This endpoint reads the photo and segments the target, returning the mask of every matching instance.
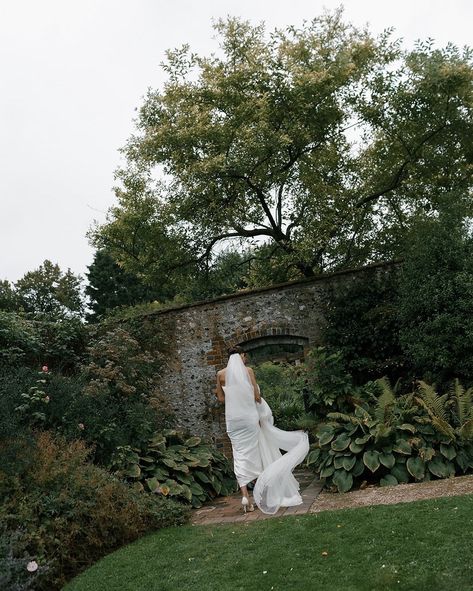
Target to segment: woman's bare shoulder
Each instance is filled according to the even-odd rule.
[[[225,376],[226,368],[224,368],[220,370],[217,373],[217,377],[220,377]]]

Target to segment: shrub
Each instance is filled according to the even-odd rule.
[[[91,451],[82,441],[68,442],[61,438],[55,438],[49,432],[38,433],[35,448],[19,443],[17,447],[21,467],[16,475],[7,474],[0,468],[1,521],[8,532],[19,531],[14,546],[14,554],[21,557],[24,551],[38,563],[40,570],[35,588],[41,591],[52,591],[61,588],[65,582],[107,553],[138,538],[145,533],[161,527],[183,523],[187,513],[183,506],[159,495],[144,494],[134,490],[104,470],[87,462]],[[0,456],[11,442],[4,440],[0,446]],[[48,569],[41,572],[45,565]]]
[[[24,425],[19,414],[15,411],[15,407],[21,402],[21,393],[27,391],[35,382],[38,377],[38,372],[26,367],[0,365],[0,439],[10,436],[19,434],[28,430]]]
[[[317,347],[308,352],[304,366],[304,395],[306,411],[310,413],[315,417],[325,417],[328,412],[335,410],[345,411],[353,407],[353,395],[356,390],[351,376],[347,373],[344,359],[341,351],[332,351],[324,347]]]
[[[75,371],[82,360],[85,352],[86,336],[86,328],[79,319],[71,318],[63,318],[52,321],[47,317],[34,316],[30,318],[21,313],[0,311],[0,363],[10,366],[15,365],[25,365],[35,368],[46,363],[57,370]]]
[[[473,408],[472,401],[473,389],[465,391],[457,381],[452,390],[440,397],[431,386],[421,381],[417,390],[410,394],[396,397],[387,380],[380,380],[381,395],[374,401],[357,405],[353,413],[328,413],[328,421],[319,425],[316,432],[317,440],[307,458],[307,464],[313,466],[317,473],[340,492],[351,490],[357,480],[370,480],[386,485],[443,478],[459,473],[465,473],[473,468]]]
[[[301,379],[301,368],[288,365],[275,364],[271,362],[266,362],[256,367],[255,372],[256,378],[262,395],[272,409],[275,425],[284,430],[291,430],[297,428],[298,422],[300,418],[304,413],[304,406],[302,390],[303,383]]]
[[[399,274],[397,266],[382,270],[374,269],[335,287],[328,295],[324,308],[326,323],[323,333],[323,340],[328,349],[334,349],[341,352],[348,372],[352,375],[355,385],[362,385],[367,381],[386,376],[395,381],[406,371],[406,359],[399,342],[399,323],[397,315]]]
[[[32,322],[20,315],[14,312],[8,312],[0,310],[0,363],[7,365],[12,365],[24,363],[32,363],[39,354],[42,346],[40,337]]]
[[[17,388],[15,394],[16,405],[11,399],[9,406],[10,413],[9,420],[12,424],[9,432],[14,432],[13,423],[24,432],[32,428],[52,431],[70,440],[81,439],[93,447],[93,461],[106,467],[117,447],[129,445],[134,446],[139,445],[159,429],[167,428],[173,425],[173,416],[166,401],[157,392],[148,398],[144,396],[129,396],[120,399],[107,392],[100,395],[92,395],[87,392],[87,388],[90,384],[86,375],[68,376],[43,371],[29,373],[30,381],[24,384],[23,390]]]
[[[84,378],[87,382],[84,391],[85,400],[89,405],[90,410],[95,409],[95,412],[88,413],[87,438],[96,444],[95,461],[104,465],[108,465],[115,450],[120,446],[141,447],[156,430],[171,426],[174,421],[170,406],[157,390],[157,381],[160,360],[148,350],[129,332],[120,327],[115,327],[96,340],[89,349],[90,360],[84,371]]]
[[[426,220],[417,224],[412,231],[401,275],[399,302],[400,341],[417,376],[444,386],[456,376],[466,383],[473,384],[473,243],[463,223],[450,215],[445,215],[437,220]]]
[[[36,588],[39,575],[43,576],[49,571],[49,567],[46,563],[38,565],[23,547],[24,546],[25,532],[23,527],[11,532],[4,528],[0,533],[0,589],[11,591],[26,591]]]
[[[155,434],[140,448],[125,446],[118,448],[111,462],[111,468],[116,475],[133,483],[138,490],[146,490],[166,496],[174,497],[199,508],[207,499],[211,499],[220,494],[227,495],[236,490],[236,482],[229,462],[225,456],[199,437],[191,437],[183,432],[170,429]]]
[[[42,344],[40,354],[40,361],[42,365],[46,364],[57,372],[73,373],[78,371],[86,356],[86,348],[88,341],[87,327],[79,318],[67,317],[50,320],[46,318],[42,319],[36,314],[34,325]]]

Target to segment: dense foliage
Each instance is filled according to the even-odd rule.
[[[77,371],[84,359],[87,340],[87,330],[81,320],[75,317],[54,319],[41,317],[30,318],[22,313],[2,311],[0,309],[0,362],[6,366],[21,365],[38,368],[46,364],[60,370],[67,372]]]
[[[81,284],[81,277],[74,275],[70,269],[63,272],[58,265],[46,259],[36,270],[28,272],[14,284],[15,293],[19,303],[25,312],[43,315],[48,318],[73,317],[79,317],[83,314],[84,306]]]
[[[287,430],[295,429],[301,416],[304,412],[304,401],[302,393],[303,387],[303,382],[301,378],[301,372],[298,368],[289,365],[267,362],[255,367],[255,374],[262,396],[268,403],[272,410],[275,424],[279,428]]]
[[[66,581],[103,556],[146,533],[161,527],[183,523],[186,516],[186,508],[160,495],[143,495],[121,482],[105,470],[93,465],[88,460],[91,451],[80,441],[69,442],[42,431],[29,445],[16,440],[17,467],[14,473],[8,473],[0,464],[0,546],[8,547],[8,551],[0,556],[0,575],[3,589],[26,590],[32,583],[36,591],[53,591],[61,589]],[[0,456],[4,456],[6,447],[16,442],[2,439],[0,443]],[[34,562],[36,566],[31,573],[26,568],[27,562]]]
[[[455,377],[468,384],[473,384],[473,241],[468,228],[456,212],[450,211],[437,220],[424,220],[416,225],[410,237],[406,253],[406,258],[401,270],[397,311],[399,322],[399,340],[405,356],[415,375],[445,385]]]
[[[139,112],[136,131],[123,150],[127,164],[117,172],[117,204],[110,210],[107,223],[91,232],[95,245],[106,248],[120,265],[156,286],[188,267],[190,276],[201,262],[212,265],[212,254],[228,243],[251,254],[251,244],[265,244],[265,255],[287,275],[309,276],[327,268],[352,266],[399,255],[412,220],[422,214],[438,215],[448,203],[457,203],[471,212],[472,96],[473,69],[470,49],[461,50],[450,44],[445,49],[436,49],[430,40],[405,51],[388,31],[377,38],[344,22],[341,9],[295,27],[266,32],[264,26],[230,18],[215,25],[221,48],[209,56],[198,56],[185,46],[168,52],[164,69],[168,78],[162,89],[150,90]]]
[[[374,268],[363,275],[363,279],[354,276],[352,280],[337,284],[329,293],[325,301],[325,313],[327,324],[324,330],[324,342],[326,346],[342,354],[346,368],[358,385],[387,374],[394,382],[409,369],[407,361],[399,340],[399,267]]]
[[[461,213],[448,207],[438,219],[420,218],[407,235],[404,260],[391,267],[373,268],[361,278],[354,277],[349,281],[335,285],[326,298],[325,314],[327,321],[323,337],[327,347],[342,354],[346,367],[357,385],[386,375],[393,381],[402,380],[406,389],[413,379],[424,379],[445,387],[457,376],[466,385],[473,385],[473,326],[473,242],[469,225],[464,222]]]
[[[89,299],[89,305],[91,312],[86,316],[91,322],[95,322],[104,317],[111,310],[118,307],[126,307],[150,301],[168,299],[170,294],[161,292],[158,288],[153,289],[146,285],[135,275],[127,272],[120,267],[105,250],[96,250],[92,264],[88,268],[87,278],[88,282],[85,292]]]
[[[197,437],[173,429],[169,429],[155,434],[140,448],[128,446],[118,446],[111,462],[111,467],[115,474],[132,482],[135,488],[177,498],[189,503],[194,507],[199,507],[207,500],[219,495],[227,495],[236,490],[236,482],[228,459],[210,444]]]
[[[472,401],[473,389],[465,390],[457,381],[450,391],[440,396],[431,386],[422,381],[413,393],[396,397],[387,381],[383,380],[378,383],[381,391],[376,398],[371,391],[366,393],[366,399],[357,404],[350,413],[333,412],[327,414],[327,419],[316,427],[316,440],[306,462],[341,493],[351,489],[355,483],[365,480],[386,485],[428,480],[462,474],[473,469],[473,408]]]

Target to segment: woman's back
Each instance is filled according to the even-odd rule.
[[[258,421],[258,413],[254,396],[253,388],[248,374],[247,380],[240,380],[236,381],[231,379],[231,375],[229,380],[223,371],[221,379],[223,389],[225,393],[225,414],[226,422],[237,420],[240,421],[245,419],[252,424]],[[248,371],[245,367],[246,373]]]

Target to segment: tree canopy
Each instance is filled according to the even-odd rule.
[[[203,261],[209,262],[228,243],[248,253],[263,252],[266,259],[306,277],[326,269],[369,262],[401,255],[404,236],[415,218],[434,216],[453,202],[470,215],[473,154],[473,68],[471,51],[450,45],[438,50],[431,39],[405,51],[389,30],[377,37],[344,22],[341,9],[306,22],[301,28],[289,27],[267,33],[264,28],[232,17],[215,25],[221,47],[211,56],[198,56],[186,46],[168,52],[164,69],[169,77],[162,89],[149,90],[136,120],[136,131],[122,150],[127,164],[117,172],[117,205],[110,210],[107,222],[90,233],[96,246],[105,246],[119,264],[151,283]]]
[[[28,272],[14,284],[15,292],[19,307],[30,313],[43,316],[52,319],[58,319],[62,317],[81,317],[84,310],[84,305],[81,284],[82,278],[73,274],[71,270],[62,271],[59,266],[46,259],[36,270]]]

